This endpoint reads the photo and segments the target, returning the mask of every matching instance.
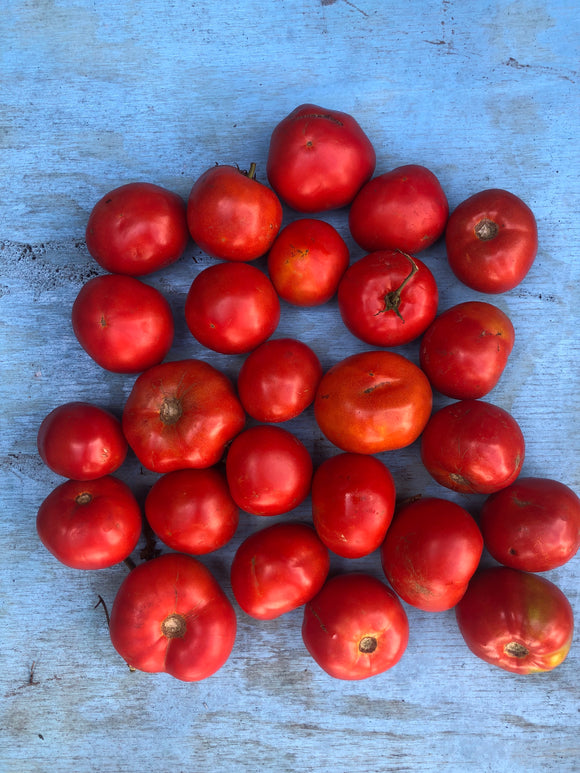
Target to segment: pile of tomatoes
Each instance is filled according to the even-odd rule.
[[[110,618],[111,643],[131,667],[195,682],[216,672],[229,658],[236,636],[237,610],[199,557],[226,546],[237,531],[240,511],[263,517],[284,516],[311,497],[312,523],[281,519],[251,533],[236,550],[230,573],[232,594],[243,614],[266,621],[304,605],[302,636],[306,649],[322,668],[337,679],[362,679],[383,672],[398,663],[408,643],[409,625],[404,603],[429,612],[453,609],[466,645],[483,660],[519,674],[555,668],[567,656],[572,640],[574,614],[564,594],[540,573],[567,563],[580,547],[580,498],[559,480],[520,477],[525,451],[523,432],[509,412],[483,399],[500,379],[514,344],[514,327],[505,313],[488,301],[463,302],[438,314],[438,290],[432,272],[416,254],[444,237],[449,266],[462,284],[489,295],[510,291],[524,279],[537,253],[536,218],[526,204],[507,190],[490,189],[469,197],[452,212],[437,177],[425,167],[410,164],[375,176],[375,148],[354,118],[342,112],[302,104],[272,131],[267,164],[268,186],[235,166],[213,165],[194,183],[187,203],[171,191],[146,182],[130,183],[107,193],[93,208],[86,227],[86,248],[105,272],[84,284],[72,307],[72,327],[81,346],[104,370],[136,376],[120,419],[106,409],[80,401],[58,406],[42,421],[38,434],[39,455],[49,468],[66,479],[40,505],[36,525],[42,543],[62,564],[82,570],[100,570],[124,561],[133,563],[113,602]],[[246,355],[235,384],[211,363],[195,359],[170,360],[176,325],[166,298],[139,278],[167,268],[182,256],[190,239],[216,261],[196,275],[187,295],[183,319],[194,338],[213,353]],[[335,297],[344,326],[369,347],[323,370],[315,351],[298,339],[273,337],[280,318],[280,299],[293,306],[316,307]],[[423,497],[397,504],[394,477],[378,455],[417,443],[425,469],[445,490],[487,496],[478,519],[446,497]],[[306,446],[282,424],[311,407],[317,427],[338,451],[315,468]],[[141,508],[129,486],[114,475],[131,449],[142,466],[158,475]],[[386,582],[359,571],[330,575],[330,554],[357,559],[378,550]],[[347,244],[333,226],[313,215],[344,208],[352,238],[366,255],[351,263]],[[144,522],[168,550],[135,566],[130,557],[142,535]],[[391,349],[420,338],[419,365]],[[454,401],[433,412],[433,389]],[[499,565],[481,569],[484,546]],[[299,216],[283,226],[283,203]],[[267,271],[251,264],[265,257]]]

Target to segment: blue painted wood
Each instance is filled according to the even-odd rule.
[[[307,655],[300,638],[301,610],[264,624],[239,614],[239,633],[231,659],[214,677],[189,686],[164,676],[131,673],[112,649],[99,596],[110,604],[126,568],[84,573],[63,568],[39,545],[34,524],[38,504],[60,480],[42,466],[34,447],[38,424],[51,408],[71,399],[86,399],[120,412],[133,379],[103,373],[80,349],[70,329],[70,307],[81,285],[97,271],[82,240],[89,211],[103,192],[132,179],[147,179],[187,195],[193,180],[213,162],[256,163],[263,180],[270,131],[293,107],[307,101],[353,113],[376,145],[379,173],[402,163],[421,162],[438,174],[453,207],[477,189],[506,187],[527,201],[538,217],[541,250],[531,272],[519,288],[495,300],[513,319],[518,342],[503,379],[488,398],[514,413],[528,441],[524,473],[556,477],[580,492],[578,340],[579,157],[579,20],[575,4],[561,0],[396,3],[391,0],[281,0],[275,3],[150,0],[120,4],[87,0],[7,0],[0,25],[0,282],[2,370],[0,615],[2,635],[0,771],[34,773],[54,768],[67,773],[230,770],[401,771],[572,771],[580,769],[580,648],[577,635],[568,659],[552,673],[519,679],[476,660],[464,647],[451,613],[427,614],[408,608],[412,637],[402,661],[389,673],[361,683],[338,682],[325,675]],[[314,347],[326,367],[346,353],[366,348],[345,332],[334,301],[310,312],[284,306],[278,335],[298,335]],[[194,343],[183,322],[183,303],[192,278],[211,261],[193,246],[175,266],[148,279],[170,299],[179,327],[172,355],[208,358],[233,377],[243,359],[214,356]],[[427,478],[414,447],[384,456],[401,494],[449,494]],[[441,308],[479,295],[453,281],[440,243],[425,254],[441,288]],[[236,546],[262,521],[246,515],[232,544],[204,559],[230,592],[227,569]],[[286,425],[306,442],[317,462],[332,452],[307,413]],[[547,575],[566,592],[579,615],[580,557]],[[155,478],[131,458],[120,473],[142,498]],[[381,576],[377,554],[351,563],[333,557],[333,570],[360,568]],[[355,259],[359,254],[349,237],[344,211],[325,216],[346,237]],[[308,520],[308,501],[290,517]],[[454,497],[476,512],[480,501]],[[416,344],[401,349],[416,360]]]

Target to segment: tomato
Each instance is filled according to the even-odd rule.
[[[543,572],[562,566],[575,556],[580,546],[580,498],[566,485],[556,480],[535,477],[517,479],[513,484],[489,496],[483,504],[480,515],[480,524],[488,551],[497,561],[506,566],[531,572]]]
[[[228,443],[243,429],[246,417],[232,384],[223,373],[208,363],[194,358],[161,364],[146,371],[137,378],[125,403],[122,418],[123,430],[130,446],[143,466],[155,472],[164,473],[186,468],[204,468],[212,466],[220,460]]]
[[[510,192],[500,189],[488,189],[475,194],[461,203],[450,215],[447,225],[445,239],[449,266],[457,278],[467,286],[478,291],[493,294],[506,292],[520,284],[529,271],[537,254],[538,244],[537,224],[532,211],[522,200]]]
[[[210,571],[197,558],[177,553],[168,553],[141,564],[132,570],[122,583],[115,597],[110,616],[110,636],[114,648],[131,667],[144,672],[165,672],[180,680],[190,682],[203,680],[218,671],[227,661],[235,643],[237,620],[233,606]]]
[[[57,486],[45,499],[39,507],[36,523],[37,531],[43,546],[63,564],[74,569],[93,570],[108,568],[126,559],[135,548],[140,537],[142,528],[141,510],[129,486],[122,481],[111,476],[104,476],[95,480],[85,481],[68,480]]]
[[[450,609],[456,605],[466,591],[469,582],[478,567],[483,551],[483,537],[473,517],[461,506],[453,502],[434,497],[428,497],[413,501],[402,507],[396,514],[381,547],[381,564],[386,577],[397,594],[410,605],[428,612],[436,612]]]
[[[39,454],[43,462],[54,472],[64,477],[81,481],[92,480],[115,472],[123,463],[127,455],[128,447],[119,419],[109,411],[87,402],[74,401],[56,407],[42,420],[37,436],[37,445]]]
[[[254,266],[244,263],[223,262],[211,266],[201,271],[193,281],[186,299],[184,313],[188,328],[197,341],[211,350],[226,354],[248,353],[269,338],[277,328],[280,317],[280,301],[270,280],[264,273]]]
[[[328,551],[311,527],[305,523],[294,522],[275,524],[252,534],[242,542],[235,554],[231,567],[231,584],[233,593],[241,608],[252,617],[263,620],[273,619],[301,606],[318,593],[327,578],[330,562]]]
[[[523,434],[516,420],[505,410],[488,402],[476,400],[463,400],[447,406],[434,413],[427,424],[421,438],[421,458],[428,472],[441,485],[456,492],[467,493],[490,494],[512,484],[520,473],[524,461],[525,445]]]
[[[553,670],[566,658],[572,642],[574,623],[572,607],[563,592],[553,583],[541,576],[506,567],[496,567],[481,570],[475,574],[465,594],[455,609],[459,629],[468,647],[476,656],[493,665],[513,673],[526,674]]]
[[[390,249],[398,249],[413,253],[429,247],[443,235],[449,212],[448,202],[440,182],[433,172],[421,165],[411,164],[402,166],[377,176],[367,182],[357,194],[349,209],[349,228],[354,239],[361,248],[369,252]]]
[[[299,505],[309,495],[313,469],[313,465],[309,452],[300,440],[288,431],[278,426],[266,425],[258,425],[247,429],[234,438],[228,450],[226,461],[226,473],[231,494],[238,506],[248,513],[263,516],[271,516],[286,513]]]
[[[235,261],[252,261],[265,254],[271,246],[281,226],[283,214],[281,203],[274,192],[255,178],[255,164],[251,164],[250,172],[241,171],[238,167],[227,165],[217,165],[204,172],[193,185],[187,202],[187,220],[190,233],[197,246],[213,258]]]
[[[154,532],[167,546],[179,552],[200,555],[215,551],[228,543],[236,532],[239,520],[239,511],[229,492],[224,472],[217,467],[175,470],[160,477],[151,488],[145,500],[145,514],[148,522]]]
[[[314,526],[322,542],[336,554],[348,558],[359,558],[369,554],[381,546],[393,517],[396,493],[394,480],[388,468],[376,457],[362,454],[342,453],[324,460],[314,472],[312,483],[312,513]]]
[[[485,396],[496,386],[506,366],[514,345],[515,333],[511,320],[503,311],[491,304],[478,301],[467,301],[447,309],[434,320],[423,336],[420,347],[420,363],[433,388],[445,395],[457,399],[475,399]]]
[[[288,303],[304,307],[310,307],[324,304],[336,294],[339,282],[349,264],[350,256],[349,250],[343,238],[333,226],[321,220],[310,218],[301,218],[290,223],[281,230],[268,254],[267,265],[270,278],[279,296]]]
[[[240,368],[237,384],[239,397],[246,412],[256,420],[264,422],[282,422],[298,416],[313,402],[317,386],[322,376],[322,367],[318,358],[311,348],[299,340],[288,338],[282,338],[267,341],[250,353]]]
[[[328,440],[343,451],[355,453],[373,454],[405,447],[412,443],[419,437],[429,418],[432,406],[432,392],[427,378],[419,368],[400,354],[384,351],[370,351],[351,355],[332,366],[323,376],[317,390],[314,403],[314,410],[316,422]]]
[[[132,182],[112,190],[99,200],[90,213],[86,228],[86,243],[89,253],[107,272],[137,276],[142,276],[162,269],[177,261],[184,252],[189,239],[185,203],[178,195],[160,186],[145,182]]]
[[[397,250],[385,250],[368,254],[351,265],[341,279],[338,290],[338,305],[343,322],[351,333],[364,342],[374,346],[389,347],[407,344],[420,336],[436,317],[438,303],[438,290],[434,276],[426,265],[417,258]]]
[[[267,163],[267,176],[272,187],[284,202],[297,211],[307,213],[326,211],[348,206],[361,187],[373,174],[376,162],[376,153],[370,140],[353,117],[343,112],[327,109],[311,104],[302,104],[276,125],[271,135]]]
[[[382,673],[391,668],[401,659],[408,644],[409,626],[405,610],[393,591],[375,577],[363,573],[337,574],[327,581],[320,592],[305,605],[302,629],[303,641],[309,653],[322,669],[334,678],[346,680],[361,680]]]

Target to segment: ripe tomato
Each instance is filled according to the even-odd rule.
[[[189,359],[164,363],[142,373],[136,380],[124,406],[122,421],[123,430],[130,446],[143,466],[155,472],[163,473],[186,468],[204,468],[212,466],[220,460],[228,442],[243,429],[246,417],[232,384],[226,376],[210,364],[197,359]]]
[[[262,516],[272,516],[288,512],[299,505],[309,494],[313,469],[313,465],[309,452],[299,439],[282,427],[267,425],[258,425],[247,429],[234,438],[228,450],[226,461],[226,474],[232,496],[240,508],[249,513]]]
[[[126,559],[135,548],[142,530],[141,510],[130,488],[122,481],[111,476],[104,476],[90,481],[68,480],[56,487],[43,501],[38,511],[36,523],[37,532],[44,546],[63,564],[74,569],[93,570],[110,567]]]
[[[317,356],[310,347],[298,340],[289,338],[283,338],[267,341],[250,353],[240,368],[237,384],[239,397],[246,412],[255,419],[262,422],[282,422],[298,416],[313,402],[317,386],[322,376],[322,367]]]
[[[101,267],[112,273],[140,276],[155,272],[177,261],[186,248],[189,238],[184,201],[176,194],[162,187],[146,182],[133,182],[114,189],[97,202],[90,214],[86,228],[86,243],[89,252]]]
[[[72,307],[72,326],[76,337],[82,347],[93,360],[104,369],[117,373],[137,373],[161,362],[169,352],[174,339],[174,322],[172,312],[168,302],[158,290],[133,277],[116,274],[107,274],[90,279],[81,289]]]
[[[306,213],[320,212],[340,208],[349,204],[363,184],[373,175],[376,162],[376,155],[372,143],[354,118],[343,112],[327,109],[311,104],[303,104],[296,108],[275,127],[271,135],[267,163],[267,176],[272,187],[286,204],[298,211]]]
[[[190,682],[203,680],[221,668],[230,656],[235,641],[237,621],[233,606],[210,571],[197,558],[177,553],[168,553],[141,564],[131,571],[119,588],[112,607],[110,619],[110,635],[113,646],[125,661],[134,668],[146,672],[165,672],[180,680]]]
[[[523,201],[510,192],[499,189],[489,189],[477,193],[461,203],[450,215],[447,225],[445,238],[449,266],[458,279],[473,290],[492,294],[503,293],[516,287],[525,277],[533,264],[538,248],[537,226],[533,213]]]
[[[302,218],[288,224],[281,230],[268,254],[267,265],[270,278],[279,296],[288,303],[304,307],[310,307],[324,304],[336,294],[339,282],[349,264],[350,255],[349,250],[344,240],[333,226],[321,220],[310,218]]]
[[[320,592],[305,606],[302,630],[303,641],[309,653],[322,669],[334,678],[346,680],[361,680],[384,672],[394,666],[401,658],[408,644],[409,628],[407,616],[401,603],[396,596],[384,583],[370,575],[359,573],[336,575],[327,581]]]
[[[349,210],[349,228],[354,239],[361,248],[369,252],[390,249],[398,249],[413,253],[429,247],[442,236],[449,213],[448,201],[439,180],[433,172],[421,165],[409,164],[377,176],[365,184],[357,194]]]
[[[486,547],[492,556],[503,565],[530,572],[544,572],[561,566],[574,557],[580,547],[580,498],[565,484],[548,478],[529,477],[518,479],[512,484],[487,498],[481,509],[480,522]]]
[[[39,428],[37,439],[38,452],[43,462],[54,472],[64,477],[80,481],[92,480],[115,472],[125,460],[128,448],[119,419],[106,409],[84,402],[70,402],[54,408],[43,420]]]
[[[280,317],[280,302],[272,283],[264,273],[254,266],[243,263],[224,262],[213,265],[201,271],[193,281],[186,299],[184,313],[188,328],[197,341],[211,350],[226,354],[248,353],[269,338],[277,328]]]
[[[263,620],[274,619],[306,603],[320,590],[327,577],[330,565],[329,552],[311,527],[304,523],[294,522],[275,524],[252,534],[238,547],[231,566],[231,582],[232,590],[241,608],[252,617]]]
[[[255,163],[247,173],[237,167],[228,165],[217,165],[204,172],[192,186],[187,205],[187,220],[191,236],[199,248],[214,258],[235,261],[252,261],[265,254],[271,246],[281,226],[283,214],[281,203],[274,192],[255,178]]]
[[[428,472],[440,484],[456,492],[490,494],[512,484],[520,473],[524,461],[525,447],[523,434],[516,420],[505,410],[488,402],[476,400],[463,400],[447,406],[434,413],[425,427],[421,440],[421,458]]]
[[[405,602],[424,611],[435,612],[446,610],[454,607],[466,591],[469,582],[478,567],[483,550],[483,538],[475,521],[465,509],[456,503],[435,497],[430,497],[414,501],[402,507],[396,514],[381,547],[381,564],[386,577],[395,591]]]
[[[335,364],[323,376],[316,393],[314,408],[316,422],[326,437],[341,450],[354,453],[373,454],[405,447],[412,443],[419,437],[429,418],[432,406],[432,392],[427,378],[419,368],[400,354],[383,351],[369,351],[352,355]]]
[[[351,264],[340,281],[338,292],[338,305],[343,322],[352,334],[364,342],[374,346],[389,347],[407,344],[420,336],[436,317],[438,303],[438,290],[434,276],[426,265],[417,258],[397,250],[385,250],[371,253]]]
[[[513,673],[526,674],[552,670],[566,658],[572,642],[574,622],[572,607],[563,592],[553,583],[541,576],[506,567],[496,566],[479,571],[473,578],[465,594],[456,607],[456,616],[459,629],[468,647],[476,656],[493,665]]]
[[[324,460],[314,473],[312,483],[312,512],[314,526],[322,542],[336,554],[348,558],[359,558],[369,554],[381,546],[393,517],[396,493],[394,480],[388,468],[376,457],[362,454],[342,453]]]
[[[468,301],[449,308],[435,319],[424,334],[420,347],[420,364],[430,381],[433,388],[445,395],[457,399],[475,399],[487,395],[498,382],[505,368],[515,340],[515,332],[509,317],[493,304],[477,301]]]

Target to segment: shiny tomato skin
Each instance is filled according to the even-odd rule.
[[[123,433],[121,423],[117,417],[109,411],[98,406],[86,402],[74,401],[57,406],[42,421],[37,434],[37,447],[42,461],[54,472],[66,478],[82,481],[95,479],[115,472],[123,463],[127,455],[128,445]]]
[[[299,106],[275,126],[270,139],[267,163],[267,174],[270,184],[284,202],[298,212],[307,213],[321,212],[345,207],[351,202],[360,188],[373,174],[376,163],[376,155],[373,145],[356,120],[348,114],[337,110],[330,110],[311,104],[304,104]]]
[[[445,238],[449,266],[457,278],[464,284],[472,289],[489,294],[496,294],[509,291],[521,283],[529,271],[537,254],[538,244],[537,224],[533,212],[520,198],[509,192],[501,189],[488,189],[475,194],[464,201],[451,213],[447,224]]]
[[[464,594],[471,579],[478,567],[483,550],[483,540],[480,530],[472,516],[462,507],[454,502],[434,497],[425,497],[412,502],[402,507],[396,514],[381,547],[381,562],[385,576],[397,594],[407,603],[424,611],[437,612],[453,608]]]
[[[413,253],[418,252],[430,246],[443,235],[449,212],[447,197],[436,175],[424,166],[410,163],[379,175],[368,181],[357,194],[349,210],[349,228],[354,239],[361,248],[369,252],[388,249],[398,249]]]
[[[252,534],[241,543],[232,561],[230,575],[232,590],[239,605],[251,617],[262,620],[274,619],[303,605],[317,594],[327,578],[330,566],[329,553],[310,525],[298,522],[275,524]]]
[[[406,613],[395,593],[382,582],[371,575],[357,572],[336,575],[327,580],[321,591],[305,605],[302,629],[302,637],[307,650],[320,667],[332,677],[344,680],[361,680],[383,673],[400,661],[407,647],[409,635],[409,625]]]
[[[512,484],[487,498],[481,508],[480,523],[487,550],[500,563],[506,566],[530,572],[545,572],[563,565],[575,556],[580,547],[580,498],[565,484],[552,479],[535,477],[520,477]]]
[[[542,576],[506,567],[494,566],[478,571],[472,579],[465,594],[455,609],[459,630],[470,650],[479,658],[495,666],[513,673],[526,674],[549,671],[561,664],[568,654],[572,642],[574,625],[573,610],[565,594],[553,583]]]
[[[177,553],[167,553],[140,564],[130,572],[119,588],[111,610],[110,623],[110,635],[113,646],[124,660],[135,669],[151,673],[164,672],[179,680],[189,682],[200,681],[212,675],[226,663],[234,646],[237,629],[237,619],[233,606],[215,578],[205,566],[195,557]]]

